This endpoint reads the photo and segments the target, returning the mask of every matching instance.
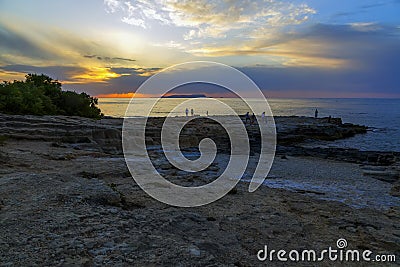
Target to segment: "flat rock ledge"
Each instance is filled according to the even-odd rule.
[[[81,148],[90,149],[111,154],[122,154],[121,135],[123,120],[116,118],[107,118],[96,120],[78,117],[60,116],[42,116],[10,115],[0,114],[0,135],[16,139],[51,141],[59,144],[69,144],[77,149]],[[282,145],[289,146],[312,140],[335,140],[349,137],[359,134],[366,133],[368,127],[344,123],[340,119],[336,118],[329,119],[325,118],[318,119],[306,117],[275,117],[278,143]],[[205,118],[199,118],[181,133],[182,142],[195,147],[202,138],[211,136],[216,143],[227,143],[228,137],[223,129],[217,123],[211,119]],[[155,117],[148,120],[148,126],[146,129],[146,141],[148,145],[160,145],[160,131],[164,118],[157,118]],[[248,136],[256,147],[259,142],[259,131],[257,126],[247,126]]]

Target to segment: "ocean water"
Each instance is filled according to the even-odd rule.
[[[363,150],[384,151],[396,151],[400,152],[400,99],[273,99],[268,99],[268,101],[274,116],[314,116],[315,109],[318,109],[320,117],[324,117],[329,116],[342,118],[343,122],[346,122],[363,125],[370,127],[368,133],[363,135],[358,135],[354,137],[338,141],[325,143],[326,146],[355,148]],[[116,117],[124,117],[127,106],[130,100],[125,98],[99,98],[99,106],[105,115]],[[152,109],[151,116],[167,116],[175,106],[189,99],[162,98]],[[193,106],[188,106],[189,110],[193,108],[195,115],[205,115],[208,110],[209,116],[216,115],[225,115],[224,110],[211,106],[198,104]],[[246,104],[242,100],[235,98],[221,98],[220,100],[232,107],[239,114],[244,114],[249,110]],[[143,98],[135,100],[136,110],[140,111],[149,104],[150,99]],[[185,110],[178,110],[170,115],[177,116],[185,116]],[[262,104],[261,100],[253,99],[248,100],[256,106]]]

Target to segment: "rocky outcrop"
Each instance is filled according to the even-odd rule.
[[[57,116],[32,116],[8,115],[0,114],[0,136],[6,136],[17,139],[53,141],[56,145],[68,145],[76,149],[82,149],[105,152],[111,154],[122,154],[121,139],[122,119],[108,118],[97,120],[77,117]],[[304,142],[316,140],[336,140],[367,132],[367,127],[343,123],[339,118],[324,118],[318,119],[306,117],[276,117],[277,135],[278,144],[288,146],[297,145]],[[223,152],[230,149],[229,137],[223,127],[211,119],[207,118],[198,118],[187,125],[181,133],[181,145],[195,148],[204,137],[211,137],[217,145],[221,145],[220,151]],[[146,130],[146,141],[148,145],[160,145],[161,128],[165,118],[150,118]],[[260,133],[257,126],[246,126],[250,142],[255,153],[260,145]]]
[[[276,123],[277,137],[278,144],[289,146],[309,141],[322,140],[326,140],[331,141],[351,137],[357,134],[363,134],[367,132],[367,127],[363,126],[346,123],[343,124],[340,118],[318,118],[289,116],[279,116],[274,118]],[[181,134],[184,140],[186,137],[200,140],[206,137],[211,137],[217,144],[226,143],[229,139],[224,129],[211,118],[200,118],[191,122],[183,130]],[[153,140],[158,144],[160,137],[160,131],[164,118],[151,118],[149,122],[150,128],[148,132]],[[247,125],[246,129],[250,140],[259,143],[260,135],[259,128],[255,126]],[[241,120],[245,121],[244,116]]]
[[[121,131],[122,119],[115,119],[111,118],[99,120],[95,120],[81,117],[61,116],[50,116],[8,115],[0,114],[0,136],[6,136],[15,139],[36,140],[49,141],[53,142],[57,145],[68,145],[75,149],[83,149],[103,152],[113,154],[118,154],[122,153],[121,140]]]
[[[277,127],[278,139],[278,143],[282,145],[292,145],[301,143],[306,141],[321,140],[331,141],[351,137],[357,134],[363,134],[367,132],[367,127],[363,126],[346,123],[343,124],[340,118],[325,118],[295,117],[296,116],[286,117],[276,117],[275,119]]]

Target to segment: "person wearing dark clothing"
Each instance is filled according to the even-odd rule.
[[[245,115],[245,123],[246,125],[248,121],[251,122],[249,113],[248,111]]]
[[[316,108],[315,113],[315,118],[318,118],[318,110]]]
[[[252,126],[255,122],[256,124],[256,117],[254,113],[253,113],[251,117],[251,120],[250,121]]]

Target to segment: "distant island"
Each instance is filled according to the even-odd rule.
[[[173,95],[164,96],[161,98],[206,98],[207,96],[203,94],[191,94],[187,95],[181,94],[177,94]]]

